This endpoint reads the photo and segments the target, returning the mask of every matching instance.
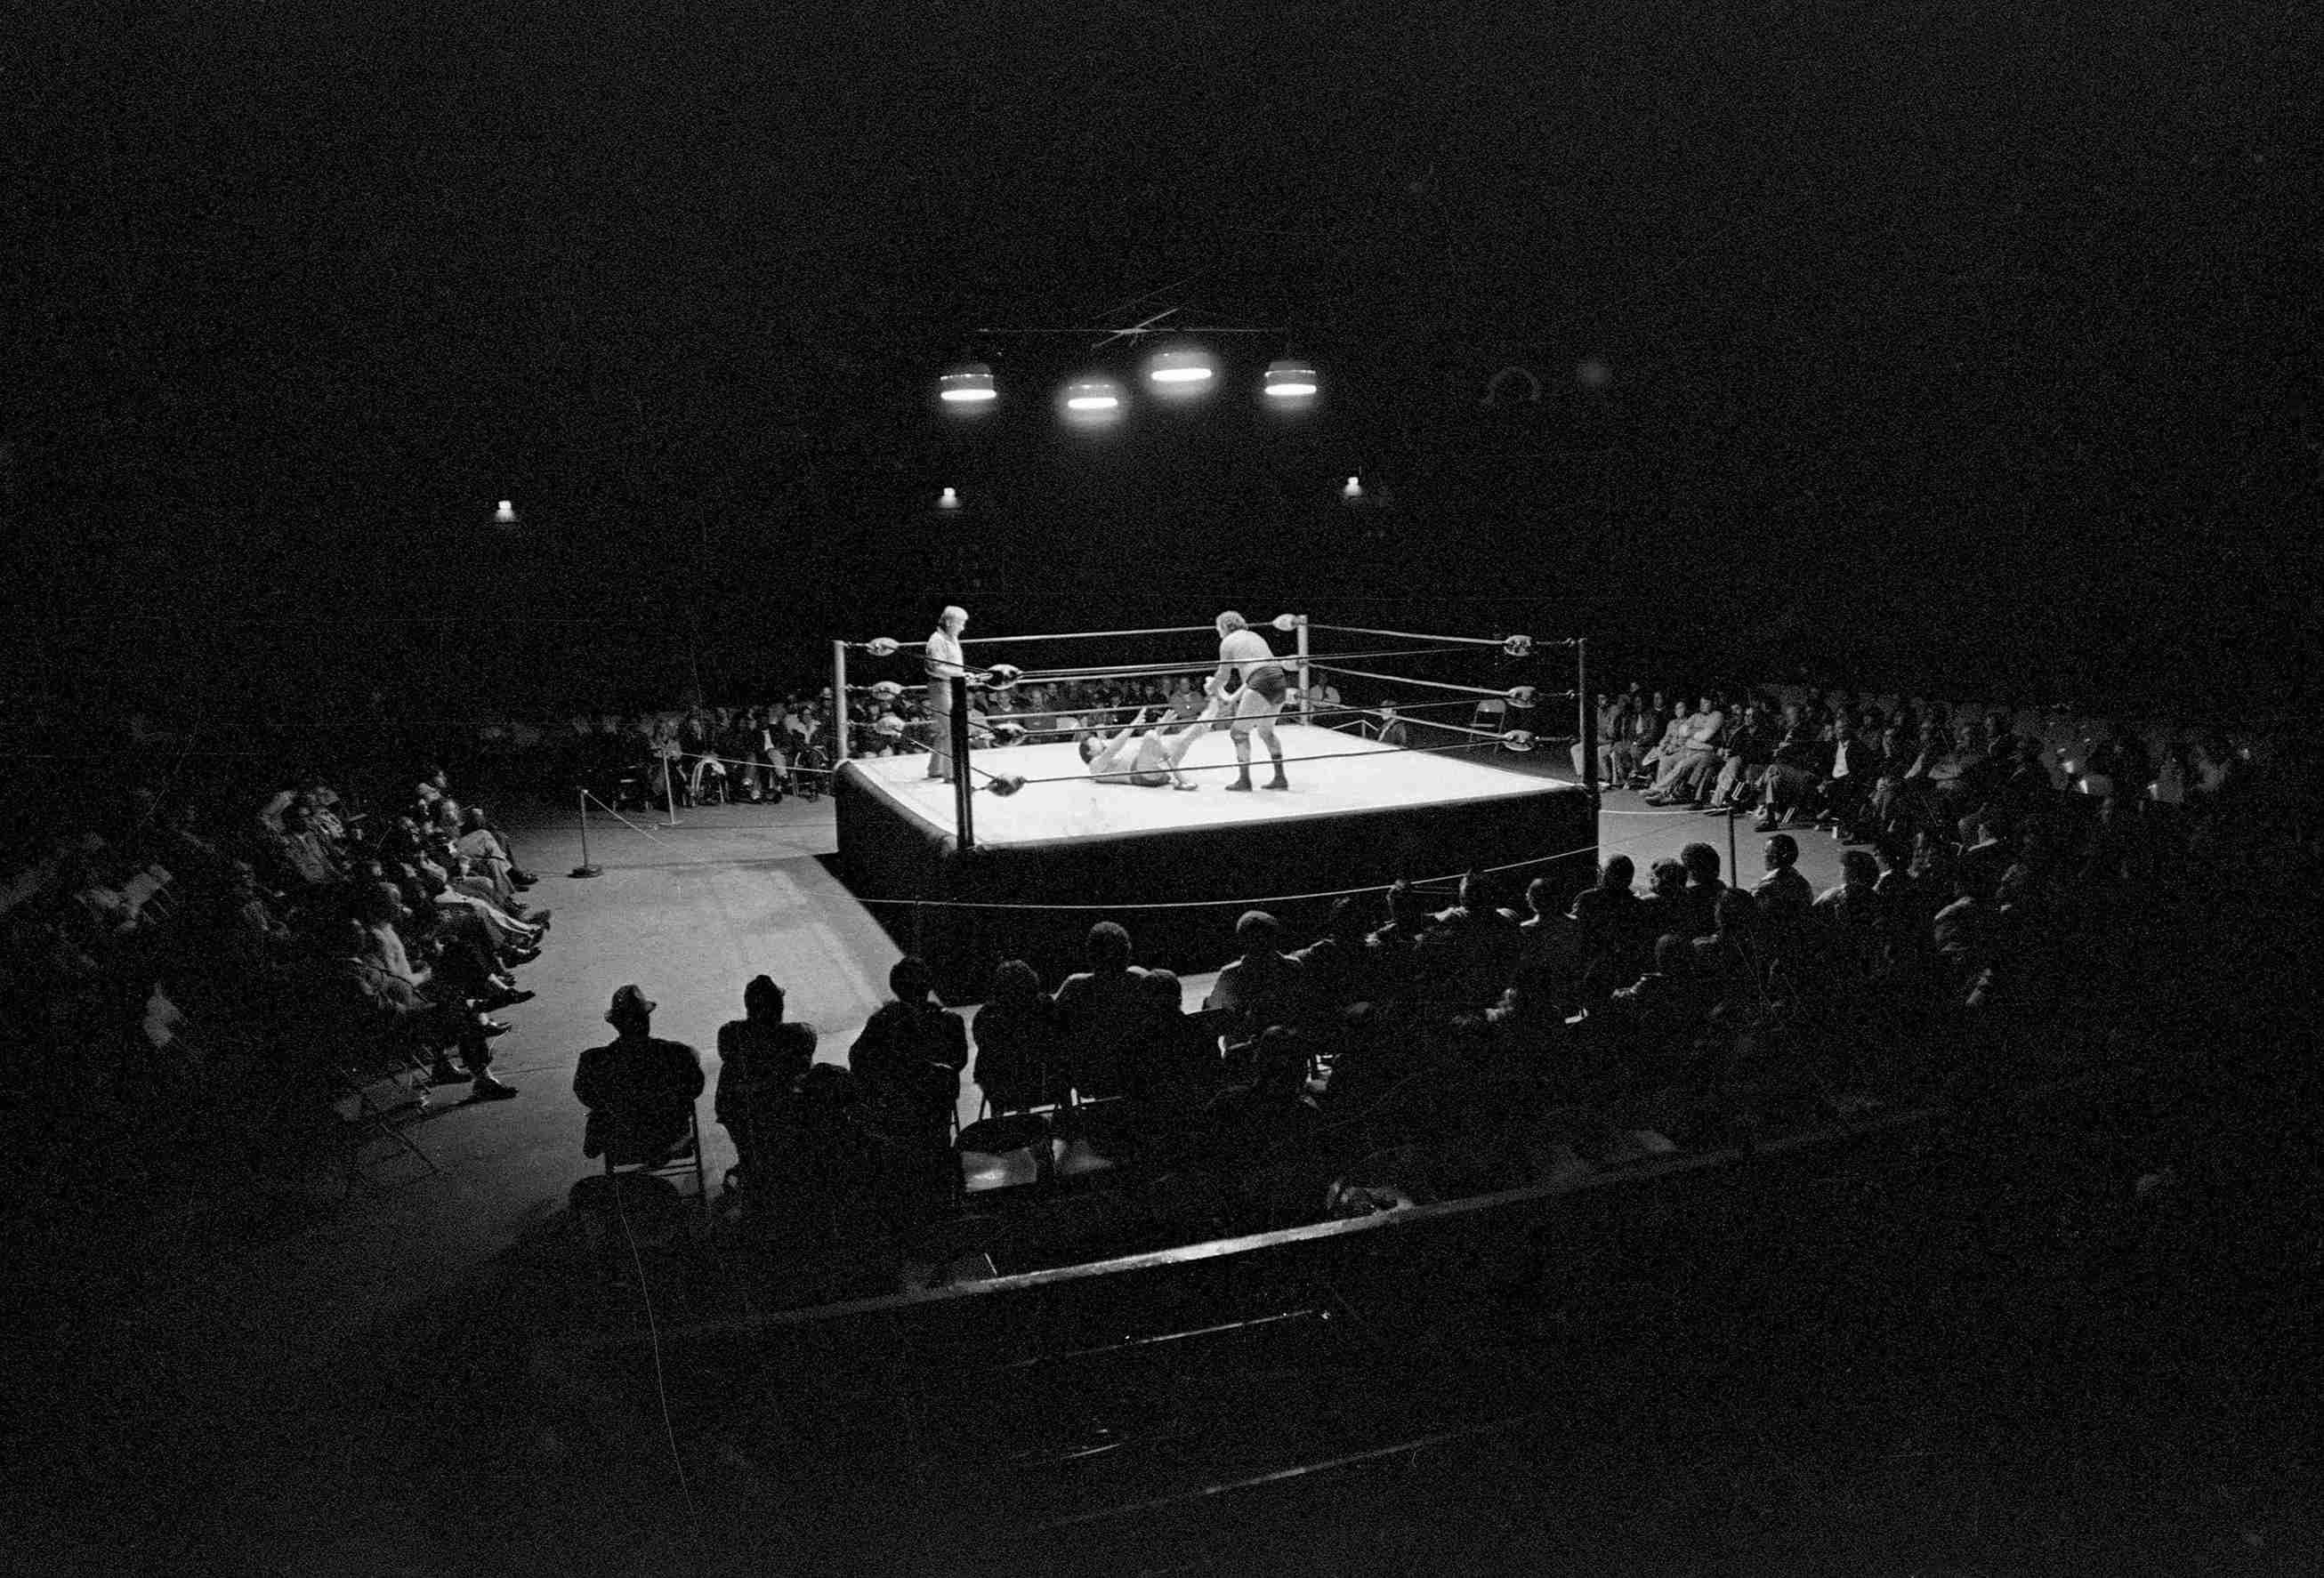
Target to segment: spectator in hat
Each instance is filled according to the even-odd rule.
[[[650,1024],[656,1007],[634,984],[618,989],[604,1017],[617,1032],[614,1041],[582,1052],[574,1079],[574,1094],[588,1112],[584,1147],[586,1157],[610,1154],[616,1163],[661,1161],[678,1151],[690,1136],[694,1102],[705,1087],[706,1078],[698,1051],[686,1043],[652,1037]]]

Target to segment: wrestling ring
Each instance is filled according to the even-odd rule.
[[[1518,769],[1545,739],[1593,734],[1582,727],[1587,649],[1581,638],[1538,645],[1530,636],[1443,636],[1317,622],[1289,613],[1254,628],[1272,644],[1292,690],[1276,726],[1288,786],[1277,793],[1226,793],[1240,771],[1228,720],[1182,710],[1162,724],[1189,794],[1094,777],[1076,745],[1088,733],[1109,739],[1138,718],[1137,707],[1060,709],[1039,701],[1052,685],[1198,679],[1216,670],[1219,632],[1210,625],[980,638],[961,642],[967,674],[952,680],[953,780],[933,777],[926,753],[838,759],[833,769],[841,876],[907,950],[930,960],[947,1000],[973,1000],[1001,958],[1028,958],[1049,980],[1081,966],[1082,941],[1093,921],[1114,919],[1130,928],[1141,963],[1214,968],[1243,910],[1265,908],[1296,930],[1319,928],[1334,900],[1405,880],[1434,886],[1473,870],[1495,873],[1513,894],[1544,874],[1575,890],[1593,880],[1598,855],[1594,765],[1585,751],[1580,784]],[[893,696],[921,682],[921,648],[881,638],[832,643],[834,694]],[[1319,709],[1312,700],[1327,683],[1376,698],[1368,703]],[[1093,640],[1108,643],[1108,658],[1152,649],[1152,661],[1071,663]],[[1544,678],[1551,651],[1572,666]],[[1465,680],[1414,671],[1469,671]],[[1272,766],[1255,739],[1252,762]]]

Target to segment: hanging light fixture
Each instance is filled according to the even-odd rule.
[[[1194,345],[1174,345],[1159,352],[1148,362],[1147,376],[1157,393],[1170,398],[1182,398],[1206,390],[1215,381],[1216,366],[1208,353]]]
[[[1313,363],[1302,358],[1287,357],[1272,361],[1264,374],[1263,393],[1267,399],[1280,400],[1311,399],[1318,393],[1319,382]]]
[[[991,403],[999,398],[991,367],[986,362],[972,362],[958,364],[943,373],[938,380],[939,400],[950,406],[974,406]]]
[[[941,510],[954,510],[961,508],[961,500],[955,488],[945,485],[940,491],[936,502],[936,508]]]
[[[1078,426],[1103,426],[1120,419],[1125,401],[1121,387],[1112,380],[1094,375],[1078,379],[1065,385],[1060,401],[1065,419]]]
[[[492,517],[493,526],[503,530],[512,530],[521,523],[511,500],[500,500]]]

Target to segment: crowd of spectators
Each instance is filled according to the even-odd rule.
[[[772,981],[753,982],[746,1015],[723,1031],[715,1115],[734,1137],[742,1217],[775,1239],[912,1243],[1011,1200],[1028,1243],[1065,1185],[1107,1191],[1109,1243],[1173,1242],[1566,1178],[1675,1152],[1717,1149],[2103,1060],[2126,1058],[2181,1030],[2275,921],[2252,895],[2286,879],[2272,858],[2315,875],[2314,824],[2284,773],[2212,739],[2147,755],[2126,727],[2095,744],[2018,736],[2000,713],[1711,696],[1661,710],[1635,693],[1604,708],[1609,766],[1662,803],[1760,812],[1759,877],[1738,886],[1711,841],[1693,841],[1643,874],[1616,848],[1581,892],[1482,868],[1448,894],[1399,883],[1342,898],[1314,934],[1295,935],[1262,909],[1221,930],[1217,984],[1191,1013],[1178,976],[1138,963],[1130,932],[1111,921],[1091,928],[1084,969],[1048,983],[1023,959],[998,963],[973,1023],[934,1000],[927,967],[908,957],[841,1066],[815,1063],[815,1032],[787,1021]],[[1847,840],[1839,880],[1819,894],[1799,869],[1801,832],[1820,824]],[[1004,1154],[1027,1160],[1019,1196],[963,1194],[979,1166]],[[981,1096],[981,1120],[954,1132],[964,1080]]]
[[[701,706],[634,713],[577,714],[567,720],[563,746],[579,782],[622,809],[669,801],[676,806],[726,803],[778,803],[791,795],[817,796],[836,757],[843,713],[849,757],[864,758],[930,752],[935,722],[924,703],[922,688],[891,681],[852,688],[844,709],[834,708],[832,689],[788,691],[781,700],[759,705]],[[1143,709],[1157,720],[1191,720],[1202,711],[1201,674],[1025,683],[1002,690],[973,692],[967,720],[973,748],[1074,739],[1080,730],[1115,728]],[[1353,727],[1364,715],[1342,710],[1336,687],[1321,678],[1310,698],[1293,692],[1292,709],[1332,727]],[[526,729],[530,745],[543,744],[540,729]]]
[[[999,961],[973,1023],[935,1000],[926,966],[907,959],[842,1066],[816,1062],[816,1032],[785,1017],[782,988],[762,976],[721,1034],[715,1116],[734,1139],[739,1216],[770,1236],[898,1243],[961,1219],[964,1156],[1030,1156],[1037,1212],[1068,1179],[1092,1179],[1126,1202],[1114,1228],[1167,1241],[1561,1177],[1906,1101],[2006,1069],[2115,1049],[2200,1013],[2282,936],[2281,899],[2315,879],[2315,832],[2299,768],[2252,743],[1903,699],[1697,691],[1678,702],[1636,685],[1597,708],[1603,776],[1666,811],[1755,817],[1763,876],[1739,887],[1707,839],[1640,874],[1617,842],[1590,887],[1563,893],[1485,849],[1456,894],[1392,884],[1351,896],[1303,935],[1258,908],[1220,929],[1218,983],[1191,1013],[1178,977],[1140,965],[1121,926],[1093,928],[1084,969],[1052,983],[1020,959]],[[279,1167],[302,1119],[336,1135],[331,1101],[383,1059],[484,1100],[512,1094],[489,1069],[496,1012],[528,996],[513,979],[549,931],[507,833],[433,768],[337,779],[260,766],[152,775],[154,788],[91,786],[69,830],[35,824],[14,839],[5,911],[13,1110],[45,1115],[19,1160],[98,1132],[123,1136],[125,1171],[160,1165],[161,1133],[193,1133],[227,1167]],[[668,761],[678,794],[766,800],[799,791],[835,738],[828,693],[762,706],[575,719],[500,748],[586,766],[618,775]],[[971,723],[995,743],[1139,705],[1199,711],[1192,678],[1021,687],[984,700]],[[608,1014],[616,1040],[584,1062],[592,1113],[689,1083],[624,1083],[652,1006],[634,990]],[[898,687],[848,697],[851,752],[924,748],[916,695]],[[1799,870],[1799,839],[1815,830],[1846,842],[1840,881],[1818,895]],[[982,1095],[986,1118],[954,1133],[964,1079]]]
[[[152,783],[58,802],[51,823],[21,823],[10,843],[0,992],[12,1029],[5,1061],[9,1162],[34,1197],[53,1188],[152,1201],[310,1183],[352,1136],[343,1116],[360,1091],[386,1079],[489,1102],[518,1095],[491,1071],[493,1041],[511,1027],[492,1015],[531,997],[514,977],[546,945],[553,917],[521,896],[536,881],[484,806],[460,802],[442,768],[420,764],[368,784],[248,755],[157,757]]]

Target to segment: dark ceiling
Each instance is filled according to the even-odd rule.
[[[2144,660],[2166,675],[2223,643],[2255,677],[2312,618],[2315,142],[2306,8],[2278,4],[1838,4],[1608,0],[1494,7],[1346,3],[1195,7],[1137,0],[658,7],[484,0],[469,5],[61,7],[0,80],[6,206],[33,308],[12,330],[4,483],[28,552],[16,596],[53,618],[117,608],[179,619],[660,613],[813,624],[973,584],[997,622],[1038,627],[1092,601],[1248,600],[1477,602],[1624,633],[1780,627],[1858,656],[2008,649],[2020,672]],[[1331,380],[1329,404],[1300,434],[1270,432],[1238,407],[1082,445],[1019,414],[964,437],[932,420],[926,382],[946,357],[974,347],[1027,390],[1065,371],[1088,341],[970,331],[1096,322],[1139,298],[1205,321],[1281,327]],[[1480,410],[1485,380],[1511,364],[1543,381],[1540,402]],[[1257,335],[1216,342],[1246,381],[1282,342]],[[1360,470],[1391,509],[1342,510],[1335,484]],[[521,538],[481,529],[499,496],[526,509]],[[957,522],[923,508],[945,482],[977,505]]]

